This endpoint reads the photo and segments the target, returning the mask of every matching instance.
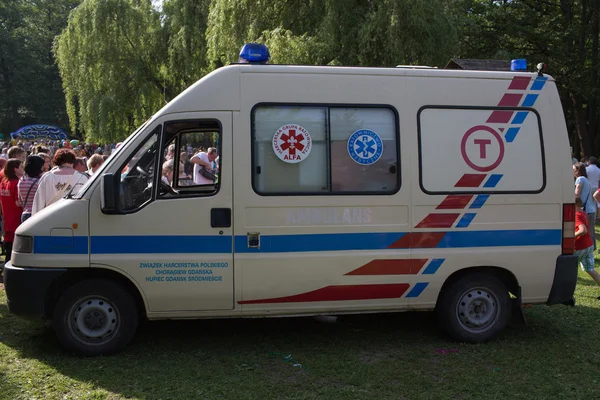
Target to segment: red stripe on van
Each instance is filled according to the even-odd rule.
[[[515,77],[514,77],[510,84],[508,89],[511,90],[527,90],[529,83],[532,79],[528,76],[517,76]]]
[[[507,123],[511,120],[513,113],[513,111],[493,111],[492,113],[486,122],[489,123]]]
[[[334,301],[340,301],[363,300],[393,298],[401,298],[410,286],[407,282],[397,284],[381,284],[329,286],[309,292],[288,296],[274,298],[251,300],[239,301],[238,304],[256,304],[279,303],[313,302]]]
[[[429,259],[381,259],[379,260],[374,260],[356,269],[345,274],[346,275],[399,275],[418,274],[428,260]]]
[[[401,249],[416,248],[435,248],[443,238],[447,232],[420,232],[418,233],[408,233],[398,240],[387,247],[390,248]]]
[[[468,205],[471,200],[473,196],[469,195],[448,195],[442,202],[442,203],[437,206],[436,209],[464,209]]]
[[[425,217],[415,228],[451,228],[456,220],[460,215],[460,213],[439,213],[435,214],[430,214]]]
[[[455,187],[463,187],[472,188],[479,187],[487,175],[485,174],[464,174],[455,185]]]
[[[502,98],[498,105],[498,106],[511,107],[515,107],[519,105],[520,101],[523,96],[523,94],[517,93],[506,93]]]

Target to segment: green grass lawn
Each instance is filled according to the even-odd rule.
[[[525,309],[529,327],[525,329],[508,329],[495,341],[482,345],[469,345],[452,342],[439,330],[431,313],[404,313],[340,318],[336,323],[321,322],[312,318],[153,322],[143,324],[133,343],[122,354],[107,357],[83,358],[72,356],[63,351],[49,329],[8,314],[4,292],[0,289],[0,399],[9,399],[364,399],[595,399],[600,397],[600,301],[596,300],[600,290],[586,274],[581,273],[576,294],[577,306],[537,306]]]

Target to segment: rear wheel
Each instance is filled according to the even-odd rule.
[[[510,318],[511,309],[508,290],[500,280],[492,276],[476,273],[458,279],[445,288],[441,294],[436,307],[436,313],[441,326],[455,339],[462,342],[476,343],[485,342],[493,338],[505,328]]]
[[[53,314],[53,327],[60,342],[68,349],[80,355],[92,356],[117,352],[126,346],[134,336],[138,325],[138,313],[134,299],[123,287],[111,281],[100,279],[80,282],[68,289],[58,301]]]

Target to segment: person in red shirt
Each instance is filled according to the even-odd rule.
[[[6,262],[10,261],[15,232],[21,221],[22,205],[18,198],[18,184],[19,180],[24,173],[23,162],[19,159],[9,159],[6,164],[3,170],[4,174],[0,184],[0,200],[2,211],[4,218],[4,249],[6,253]]]
[[[589,223],[586,212],[582,208],[582,202],[581,198],[577,197],[575,202],[576,206],[575,227],[575,255],[577,255],[581,268],[591,276],[598,285],[600,285],[600,275],[594,268],[594,248],[592,239],[589,233]]]

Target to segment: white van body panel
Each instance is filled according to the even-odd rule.
[[[523,303],[541,303],[548,300],[556,261],[561,252],[563,203],[573,203],[573,178],[567,154],[568,138],[555,83],[551,77],[537,78],[536,74],[445,70],[251,65],[235,65],[219,69],[194,84],[157,113],[134,137],[129,139],[101,172],[119,174],[123,165],[154,129],[171,120],[216,119],[222,125],[220,190],[213,196],[154,200],[132,214],[105,215],[101,210],[101,180],[95,177],[78,200],[65,200],[35,216],[18,229],[19,236],[50,237],[52,229],[79,226],[73,233],[88,245],[88,254],[70,254],[52,246],[53,254],[13,254],[13,265],[30,267],[107,268],[126,276],[139,289],[149,318],[174,318],[288,315],[433,309],[444,282],[456,271],[474,267],[496,267],[510,272],[519,284]],[[394,193],[354,195],[259,194],[254,184],[254,112],[262,105],[294,105],[300,107],[382,107],[393,111],[397,133],[399,187]],[[166,263],[227,264],[217,270],[223,280],[210,282],[150,281]],[[487,149],[486,157],[501,158],[487,135],[501,135],[504,157],[494,169],[483,171],[472,170],[463,160]],[[232,228],[211,228],[210,211],[215,208],[232,209]],[[491,130],[476,130],[466,141],[481,134],[478,143],[467,143],[462,155],[461,141],[472,126],[488,125]],[[249,247],[249,234],[260,234],[260,248]],[[498,111],[511,114],[507,122],[496,122],[509,114],[492,114]],[[161,268],[144,267],[151,264],[163,264]]]
[[[31,217],[18,227],[18,231],[26,231],[28,235],[35,237],[33,253],[15,253],[11,260],[14,265],[31,265],[37,267],[49,267],[82,268],[89,267],[89,202],[85,200],[62,199]]]
[[[223,227],[215,240],[210,223],[210,209],[215,208],[232,208],[232,183],[221,185],[219,193],[212,197],[179,199],[177,204],[165,199],[156,199],[135,213],[123,215],[106,215],[101,212],[100,195],[92,194],[90,219],[99,222],[91,226],[91,264],[110,265],[115,270],[130,274],[144,292],[149,312],[208,310],[233,310],[233,291],[234,285],[232,243],[232,230]],[[186,275],[186,281],[179,281],[182,275],[169,273],[180,269],[166,266],[182,263],[196,264],[207,263],[227,264],[217,270],[220,280],[211,282],[198,291],[198,285],[187,280],[196,275]],[[198,112],[177,114],[178,119],[199,119],[204,118],[217,119],[221,122],[223,133],[223,149],[231,149],[231,112]],[[223,182],[231,182],[231,159],[223,160]],[[167,114],[147,126],[149,133],[172,116]],[[229,248],[229,252],[213,252],[214,247],[225,246]],[[190,267],[188,272],[197,271],[199,267]],[[118,173],[119,169],[110,169],[111,173]],[[208,243],[207,236],[211,236],[212,241]],[[155,268],[156,264],[161,264],[162,268]],[[174,290],[163,290],[170,286]],[[120,226],[116,233],[114,226]],[[95,187],[95,191],[100,191],[100,187]]]

